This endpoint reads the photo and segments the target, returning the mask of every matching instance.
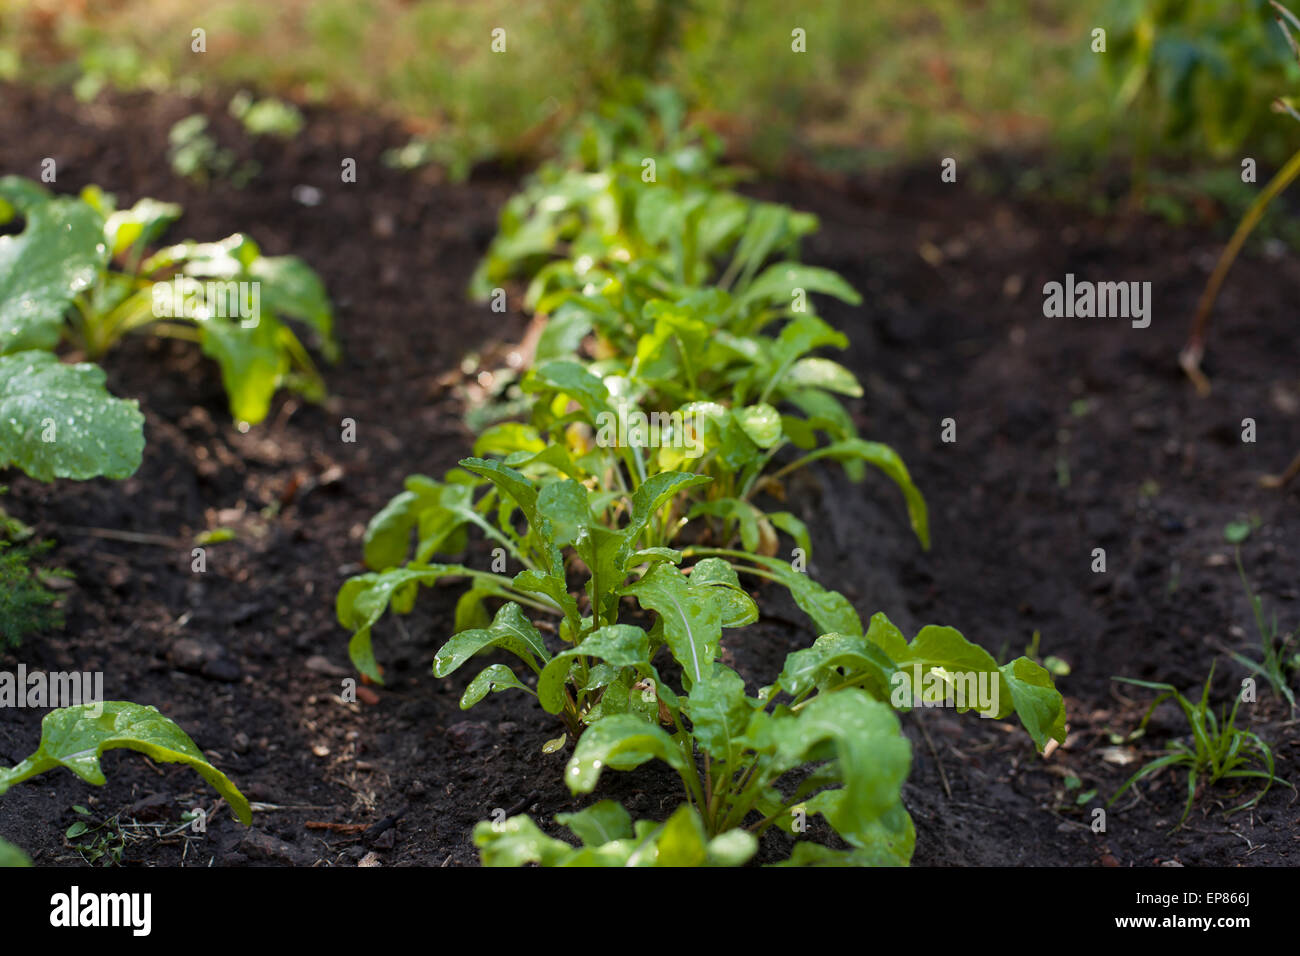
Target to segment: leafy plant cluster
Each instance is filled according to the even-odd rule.
[[[1253,134],[1267,130],[1267,99],[1259,94],[1270,85],[1296,78],[1296,70],[1274,22],[1275,10],[1268,0],[1250,0],[1232,5],[1209,0],[1114,0],[1097,22],[1107,25],[1107,48],[1104,55],[1092,54],[1111,82],[1116,112],[1135,112],[1144,119],[1138,128],[1143,139],[1137,144],[1139,164],[1155,146],[1201,148],[1218,157],[1226,156]]]
[[[100,758],[106,750],[132,749],[159,763],[181,763],[193,769],[225,799],[237,819],[246,825],[251,824],[251,808],[246,798],[226,776],[209,762],[187,734],[176,724],[152,707],[124,701],[109,701],[98,704],[86,704],[53,710],[44,717],[40,742],[36,751],[14,767],[0,769],[0,797],[12,786],[61,766],[95,786],[107,782],[100,766]],[[0,838],[0,867],[31,865],[26,855],[12,844]]]
[[[30,179],[0,177],[0,226],[21,223],[21,231],[0,237],[0,423],[0,467],[16,466],[38,480],[128,477],[138,467],[143,447],[143,418],[135,402],[114,398],[105,388],[105,374],[95,363],[131,332],[193,340],[219,365],[234,418],[253,424],[265,419],[274,392],[286,386],[314,400],[324,397],[324,384],[305,346],[285,320],[296,319],[314,331],[327,358],[337,358],[331,307],[317,275],[296,256],[265,257],[250,237],[238,233],[214,244],[187,241],[150,251],[182,211],[179,206],[146,198],[120,211],[111,196],[91,186],[78,197],[55,196]],[[64,342],[92,362],[62,363],[54,351]]]
[[[658,758],[681,776],[684,803],[666,822],[636,821],[611,800],[559,818],[583,844],[578,848],[547,836],[526,816],[484,823],[475,834],[486,863],[736,865],[753,858],[759,836],[774,826],[801,835],[809,818],[820,813],[839,838],[835,847],[799,839],[789,863],[906,864],[915,834],[899,795],[911,758],[895,712],[951,697],[960,680],[980,677],[997,692],[986,717],[1018,716],[1039,747],[1064,737],[1064,706],[1047,670],[1025,657],[1003,666],[952,628],[926,627],[910,642],[880,613],[865,628],[850,601],[804,574],[810,534],[793,513],[767,510],[766,500],[781,500],[787,474],[822,457],[840,461],[854,478],[874,464],[901,488],[914,531],[928,545],[925,503],[898,456],[887,446],[861,439],[840,397],[862,394],[851,372],[815,351],[848,341],[813,311],[810,292],[860,301],[841,276],[797,262],[797,241],[817,227],[814,217],[734,193],[715,137],[686,123],[681,103],[665,91],[650,89],[644,103],[613,103],[581,127],[564,161],[545,166],[503,212],[501,232],[474,280],[473,291],[493,297],[509,276],[532,277],[526,301],[548,321],[521,385],[532,401],[529,422],[500,422],[481,433],[470,456],[440,481],[419,474],[370,522],[363,545],[368,571],[345,582],[337,598],[337,617],[352,633],[349,652],[361,673],[381,682],[371,631],[387,612],[409,613],[421,587],[461,582],[454,632],[435,656],[434,673],[449,676],[484,651],[498,647],[518,657],[526,676],[501,663],[487,666],[466,685],[462,709],[507,688],[530,694],[578,740],[563,777],[575,795],[593,792],[604,769],[629,770]],[[781,583],[823,636],[790,656],[776,682],[751,694],[740,676],[720,661],[722,631],[752,624],[760,613],[739,574]],[[474,532],[496,550],[491,571],[455,561]],[[782,532],[796,544],[792,562],[776,557]]]

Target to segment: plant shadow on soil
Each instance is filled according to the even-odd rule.
[[[930,502],[934,550],[919,551],[894,488],[875,475],[856,487],[830,467],[795,478],[787,502],[813,529],[811,574],[848,595],[864,618],[883,610],[910,635],[923,623],[950,624],[1004,659],[1021,654],[1033,631],[1074,670],[1058,683],[1069,704],[1070,740],[1044,761],[1019,727],[936,709],[903,717],[915,763],[903,796],[917,824],[916,865],[1272,865],[1300,863],[1295,791],[1276,785],[1255,809],[1224,817],[1243,794],[1227,786],[1202,793],[1186,826],[1174,834],[1186,784],[1170,774],[1141,785],[1108,812],[1106,833],[1090,830],[1091,813],[1138,765],[1187,728],[1163,709],[1136,748],[1111,745],[1110,734],[1133,730],[1149,697],[1110,682],[1115,674],[1197,687],[1218,655],[1214,700],[1228,700],[1245,673],[1220,652],[1254,647],[1253,623],[1222,527],[1246,514],[1259,519],[1241,554],[1251,580],[1286,631],[1297,627],[1297,495],[1258,487],[1259,474],[1281,471],[1300,448],[1300,383],[1289,295],[1300,275],[1296,262],[1240,261],[1220,301],[1208,354],[1213,396],[1197,399],[1176,368],[1176,354],[1220,239],[1139,220],[1094,221],[1057,206],[977,195],[915,169],[864,182],[803,177],[754,190],[822,216],[803,259],[840,271],[865,295],[860,309],[824,302],[824,315],[853,342],[843,357],[867,389],[854,408],[863,434],[897,448]],[[215,99],[203,104],[221,141],[263,167],[250,186],[201,188],[171,175],[165,133],[196,104],[169,96],[109,95],[85,105],[65,93],[0,86],[0,171],[34,175],[47,155],[58,162],[60,192],[97,182],[126,204],[144,195],[180,202],[187,212],[168,237],[208,240],[245,230],[270,254],[297,253],[319,271],[334,300],[345,359],[326,373],[332,396],[324,408],[280,396],[267,423],[242,434],[229,422],[216,368],[187,345],[134,338],[105,360],[113,392],[141,400],[148,440],[143,467],[130,481],[42,485],[14,475],[5,507],[60,543],[54,557],[78,576],[66,594],[67,628],[0,656],[0,669],[104,670],[107,696],[153,704],[175,719],[260,808],[249,831],[220,811],[203,839],[160,838],[127,824],[166,821],[214,799],[194,774],[113,752],[104,759],[109,785],[96,789],[61,771],[14,789],[0,801],[0,832],[45,865],[82,862],[63,836],[79,803],[126,826],[128,865],[351,864],[372,851],[385,866],[475,864],[471,829],[497,809],[530,813],[551,831],[553,814],[579,807],[560,781],[567,752],[543,755],[541,745],[561,730],[524,695],[494,695],[467,713],[457,707],[467,675],[432,677],[431,657],[451,627],[452,590],[424,591],[412,615],[376,634],[388,684],[374,704],[340,702],[347,638],[333,617],[334,592],[358,567],[363,526],[411,473],[442,474],[472,443],[449,379],[466,353],[520,340],[526,319],[467,303],[464,288],[515,180],[493,170],[452,186],[431,169],[407,175],[382,166],[380,153],[407,140],[400,127],[367,114],[311,112],[305,132],[288,144],[246,141]],[[1069,272],[1099,280],[1151,280],[1155,306],[1151,328],[1136,330],[1120,319],[1044,319],[1039,289]],[[773,680],[786,654],[817,636],[783,593],[761,588],[764,623],[724,636],[726,658],[754,688]],[[596,795],[621,799],[636,817],[665,818],[680,800],[676,777],[660,765],[605,777]],[[1297,755],[1297,726],[1264,687],[1242,718],[1273,745],[1284,776]],[[36,747],[40,712],[0,710],[0,760],[16,762]],[[229,526],[238,537],[208,548],[206,574],[189,570],[194,534]],[[359,183],[339,183],[341,157],[356,157]],[[762,860],[784,857],[787,837],[765,839]],[[1257,419],[1258,443],[1240,442],[1242,418]],[[292,198],[299,184],[321,191],[314,207]],[[1106,549],[1108,572],[1090,572],[1092,548]],[[356,420],[358,441],[340,441],[342,418]],[[940,441],[942,419],[955,419],[957,442]],[[127,542],[102,530],[148,536]],[[808,836],[826,838],[817,817]]]

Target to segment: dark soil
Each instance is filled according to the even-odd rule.
[[[130,481],[41,485],[12,474],[5,508],[59,542],[53,557],[78,577],[66,594],[67,628],[0,657],[0,669],[103,670],[107,697],[153,704],[175,719],[260,808],[251,831],[216,813],[205,840],[160,837],[152,828],[214,798],[194,774],[116,751],[104,758],[109,784],[96,789],[61,771],[14,789],[0,801],[0,832],[45,865],[82,862],[63,835],[79,803],[122,826],[125,864],[352,864],[373,851],[384,865],[474,864],[471,828],[497,808],[549,818],[577,806],[560,781],[566,754],[540,751],[560,730],[523,695],[498,694],[466,713],[456,706],[466,678],[434,679],[430,660],[451,627],[452,591],[424,592],[411,617],[384,623],[375,643],[389,682],[373,703],[342,703],[347,636],[334,620],[334,592],[359,566],[362,528],[412,471],[438,475],[469,450],[462,390],[449,386],[467,352],[505,352],[527,326],[516,302],[506,318],[466,302],[464,287],[514,180],[491,172],[459,185],[384,168],[380,153],[407,140],[401,128],[370,115],[317,113],[292,143],[248,142],[215,101],[113,95],[83,106],[64,94],[0,87],[0,172],[38,176],[42,158],[55,158],[61,192],[99,182],[124,204],[146,195],[182,202],[187,212],[169,236],[211,239],[246,230],[271,254],[297,253],[319,271],[334,298],[345,360],[327,373],[333,398],[322,408],[282,395],[267,422],[243,435],[230,423],[215,366],[186,345],[137,338],[106,359],[113,392],[139,399],[148,421],[144,465]],[[1300,389],[1293,310],[1298,264],[1248,257],[1238,264],[1220,302],[1207,365],[1216,390],[1200,400],[1176,368],[1177,350],[1221,238],[1133,219],[1089,220],[1073,210],[975,194],[928,171],[839,184],[803,177],[758,191],[821,215],[823,228],[804,248],[805,260],[842,271],[867,299],[859,310],[826,303],[825,315],[853,341],[845,359],[868,389],[856,408],[863,434],[894,445],[930,501],[935,547],[923,554],[911,536],[896,491],[874,475],[857,487],[829,468],[795,485],[790,502],[813,526],[813,575],[848,594],[864,616],[882,609],[908,632],[927,622],[952,624],[1002,658],[1020,655],[1033,633],[1074,671],[1059,681],[1071,711],[1068,743],[1043,760],[1019,727],[933,710],[905,717],[915,762],[904,796],[918,826],[917,864],[1275,865],[1300,863],[1295,791],[1276,785],[1254,810],[1223,816],[1255,791],[1225,784],[1203,791],[1185,827],[1170,836],[1186,795],[1183,777],[1160,776],[1125,795],[1095,834],[1090,811],[1186,726],[1166,707],[1133,746],[1110,740],[1135,728],[1150,693],[1110,681],[1116,674],[1198,688],[1217,658],[1213,700],[1230,700],[1244,673],[1223,651],[1251,651],[1257,638],[1223,525],[1252,515],[1259,523],[1241,550],[1248,576],[1286,632],[1299,624],[1296,495],[1258,485],[1300,451]],[[198,187],[173,176],[165,157],[169,125],[201,107],[224,144],[263,168],[248,188]],[[1093,280],[1151,280],[1155,305],[1151,327],[1133,330],[1124,319],[1044,319],[1040,289],[1069,272]],[[755,685],[771,682],[786,654],[816,637],[780,593],[761,590],[766,622],[727,636],[729,659]],[[602,781],[637,816],[663,818],[679,801],[674,777],[650,767]],[[1300,734],[1264,686],[1240,717],[1272,744],[1283,774],[1294,779]],[[0,710],[0,760],[17,761],[36,747],[40,713]],[[190,570],[194,535],[224,526],[238,538],[208,547],[206,573]],[[342,158],[357,159],[358,183],[340,183]],[[299,184],[320,190],[318,206],[294,200]],[[1256,419],[1258,442],[1240,441],[1244,417]],[[356,443],[342,441],[342,419],[356,420]],[[956,421],[956,443],[940,441],[945,418]],[[1097,547],[1106,549],[1106,573],[1090,570]]]

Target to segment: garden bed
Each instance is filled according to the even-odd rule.
[[[860,309],[828,301],[823,315],[854,343],[842,358],[867,388],[854,408],[864,432],[898,449],[930,503],[934,549],[920,552],[890,483],[873,475],[859,487],[828,467],[801,475],[787,503],[813,530],[812,576],[846,594],[864,615],[883,609],[907,634],[923,623],[951,623],[1002,660],[1022,653],[1033,632],[1074,670],[1057,682],[1069,705],[1070,739],[1046,759],[1003,723],[934,709],[903,717],[915,759],[903,797],[917,824],[916,864],[1263,865],[1300,862],[1295,791],[1276,785],[1256,808],[1225,818],[1221,811],[1246,799],[1227,787],[1204,794],[1179,832],[1185,780],[1166,774],[1124,795],[1095,834],[1090,810],[1184,726],[1162,710],[1134,749],[1109,739],[1134,729],[1151,695],[1110,681],[1114,674],[1197,687],[1217,655],[1215,700],[1227,699],[1244,673],[1221,653],[1255,646],[1254,622],[1222,528],[1231,520],[1258,517],[1241,555],[1251,582],[1287,631],[1298,625],[1297,496],[1257,485],[1300,451],[1300,385],[1293,363],[1295,262],[1243,259],[1221,298],[1206,365],[1216,391],[1199,400],[1175,364],[1187,323],[1223,237],[1143,221],[1095,221],[1070,208],[999,199],[939,181],[937,166],[862,183],[802,177],[753,190],[821,216],[823,228],[804,245],[803,260],[840,271],[865,297]],[[317,113],[293,142],[250,147],[262,171],[248,187],[199,189],[169,172],[166,130],[195,106],[176,97],[106,96],[95,102],[0,86],[0,171],[36,175],[45,156],[58,160],[60,193],[98,182],[125,202],[152,195],[186,207],[175,232],[206,239],[245,230],[270,254],[296,253],[320,273],[334,301],[344,360],[325,374],[333,397],[323,409],[281,396],[266,423],[243,434],[230,424],[218,375],[194,349],[139,338],[105,361],[112,393],[141,400],[149,444],[133,479],[44,486],[16,475],[5,506],[59,544],[54,557],[78,576],[66,594],[67,630],[31,640],[0,666],[104,671],[107,696],[155,705],[179,723],[261,809],[248,831],[222,813],[202,841],[137,836],[123,862],[196,865],[353,863],[372,851],[384,865],[472,865],[471,829],[498,808],[543,820],[579,806],[560,780],[566,753],[542,754],[542,743],[559,732],[526,696],[494,695],[466,714],[457,705],[467,677],[434,678],[429,662],[451,629],[454,593],[437,591],[376,634],[389,685],[351,705],[337,700],[342,679],[353,674],[333,605],[339,583],[359,568],[363,526],[413,472],[440,474],[470,450],[457,374],[466,352],[506,353],[528,324],[517,308],[504,317],[467,301],[465,287],[516,177],[485,170],[463,185],[383,167],[380,153],[406,141],[401,128],[361,114]],[[106,788],[54,773],[5,795],[0,830],[40,864],[81,862],[62,836],[83,803],[99,818],[168,820],[213,798],[191,774],[110,753]],[[1041,287],[1070,273],[1152,281],[1153,323],[1042,317]],[[726,634],[724,658],[754,687],[772,680],[786,654],[816,637],[778,588],[760,589],[764,623]],[[652,765],[601,783],[637,817],[664,818],[680,799],[676,778]],[[1264,687],[1242,718],[1271,744],[1289,780],[1300,732]],[[0,709],[0,761],[17,762],[40,736],[37,712]],[[193,535],[221,526],[237,537],[208,547],[206,574],[190,571]],[[358,183],[339,182],[342,157],[357,159]],[[1242,418],[1257,419],[1258,442],[1240,441]],[[300,184],[321,190],[317,206],[293,198]],[[1091,572],[1095,547],[1106,549],[1107,573]],[[956,443],[940,441],[944,418],[956,420]],[[357,442],[341,440],[342,419],[356,420]],[[1101,797],[1076,807],[1077,794],[1096,788]]]

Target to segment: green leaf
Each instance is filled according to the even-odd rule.
[[[866,689],[878,700],[888,700],[896,667],[890,656],[864,636],[829,633],[819,637],[810,648],[794,651],[787,656],[783,669],[776,683],[793,697],[798,698],[814,689],[825,690],[829,687],[860,687]]]
[[[132,475],[140,465],[144,443],[143,430],[144,419],[136,401],[113,398],[104,387],[105,373],[93,364],[66,365],[49,352],[30,350],[0,357],[0,469],[13,464],[34,478],[45,482],[58,478],[88,479],[98,476],[121,479]]]
[[[383,683],[372,649],[371,629],[403,590],[420,585],[431,586],[445,577],[471,574],[470,570],[460,565],[413,565],[355,576],[347,580],[340,589],[336,598],[336,617],[341,625],[353,632],[349,645],[349,654],[356,669],[377,683]]]
[[[760,403],[733,410],[732,415],[751,440],[761,448],[770,448],[782,439],[782,423],[780,413],[769,404]]]
[[[813,387],[853,397],[862,397],[863,391],[855,376],[846,368],[838,363],[828,359],[817,357],[807,357],[795,362],[783,380],[784,385],[798,387]]]
[[[25,218],[25,227],[20,234],[0,236],[0,355],[31,349],[53,350],[61,337],[64,317],[75,296],[90,289],[107,259],[108,248],[103,235],[104,221],[93,208],[76,198],[47,198],[37,186],[17,177],[0,177],[0,198],[18,208]]]
[[[632,818],[621,804],[613,800],[603,800],[577,812],[556,814],[555,822],[567,827],[585,846],[596,847],[616,840],[633,838]]]
[[[774,759],[778,766],[792,768],[811,760],[834,760],[843,786],[824,791],[803,803],[810,813],[819,812],[846,841],[862,849],[884,843],[895,855],[911,857],[911,822],[901,804],[901,788],[910,770],[911,748],[892,709],[856,688],[817,695],[798,715],[777,717],[767,722],[775,748]]]
[[[498,823],[487,821],[478,822],[473,831],[474,844],[479,847],[482,865],[488,867],[516,867],[531,863],[547,866],[554,866],[574,852],[573,847],[563,841],[545,835],[527,815],[519,815]]]
[[[999,669],[1010,690],[1015,711],[1040,751],[1045,747],[1049,738],[1063,744],[1066,736],[1065,730],[1066,710],[1062,696],[1055,688],[1049,672],[1028,658],[1020,657]]]
[[[333,361],[338,358],[338,347],[334,339],[332,307],[320,278],[305,262],[294,256],[258,256],[248,266],[247,273],[254,280],[260,282],[261,308],[278,316],[288,316],[304,322],[319,334],[326,357]]]
[[[280,334],[283,327],[270,316],[263,315],[254,326],[245,326],[242,322],[214,316],[198,322],[203,353],[218,362],[232,417],[238,421],[257,425],[264,420],[269,412],[272,398],[292,366],[288,354],[281,345]]]
[[[741,586],[735,569],[722,558],[703,558],[690,568],[690,582],[693,587],[709,586],[715,589],[714,593],[723,602],[721,623],[724,628],[738,628],[752,623],[758,619],[759,613],[756,603]]]
[[[403,491],[391,499],[385,507],[371,518],[366,529],[363,546],[364,564],[373,570],[380,571],[395,567],[405,562],[410,552],[412,532],[418,519],[418,509],[422,502],[420,496],[411,491]]]
[[[821,633],[861,634],[863,630],[860,618],[850,602],[839,592],[824,588],[806,574],[795,570],[786,562],[773,558],[750,554],[747,558],[762,568],[789,590],[796,603],[813,622]]]
[[[575,751],[566,768],[565,781],[572,793],[589,793],[594,789],[604,768],[609,767],[622,771],[631,770],[652,759],[659,758],[680,773],[685,771],[685,760],[679,747],[664,730],[632,714],[615,714],[594,722],[579,738]]]
[[[183,211],[181,206],[148,198],[142,198],[129,209],[108,212],[105,219],[103,232],[112,256],[116,258],[132,250],[138,255],[146,247],[157,241],[170,225],[180,218]]]
[[[692,732],[697,746],[714,758],[733,766],[740,742],[756,702],[747,697],[743,680],[730,668],[718,665],[711,677],[697,682],[692,688],[684,708],[692,723]]]
[[[655,611],[663,622],[664,636],[674,657],[692,681],[702,680],[710,674],[720,646],[723,604],[708,586],[692,587],[688,578],[675,566],[659,563],[638,581],[624,589],[626,593],[635,596],[642,607]]]
[[[792,302],[794,289],[802,289],[807,293],[820,293],[833,296],[852,305],[861,305],[861,296],[838,274],[828,269],[786,262],[772,265],[757,276],[747,289],[737,300],[741,309],[755,302],[781,302],[785,304]]]
[[[632,667],[649,662],[648,641],[645,631],[633,625],[615,624],[596,629],[577,646],[554,656],[540,673],[537,691],[540,704],[550,714],[560,713],[565,703],[564,687],[571,667],[576,658],[583,656],[596,658],[618,667]]]
[[[210,764],[190,738],[172,721],[153,708],[121,700],[56,709],[43,717],[41,738],[37,751],[13,768],[0,770],[0,796],[12,785],[49,770],[64,767],[91,784],[101,785],[106,782],[98,760],[106,750],[123,748],[137,751],[160,763],[183,763],[198,773],[225,798],[240,821],[247,825],[251,823],[251,809],[246,799],[227,777]]]
[[[494,664],[487,667],[476,676],[467,687],[460,700],[460,709],[467,710],[479,702],[490,693],[511,689],[518,689],[531,692],[529,688],[519,680],[508,666],[501,664]]]
[[[546,662],[549,658],[540,634],[518,604],[510,602],[499,608],[489,628],[462,631],[452,636],[435,655],[433,670],[436,677],[447,677],[473,656],[486,648],[500,647],[516,655],[537,672],[542,669],[538,661]]]

